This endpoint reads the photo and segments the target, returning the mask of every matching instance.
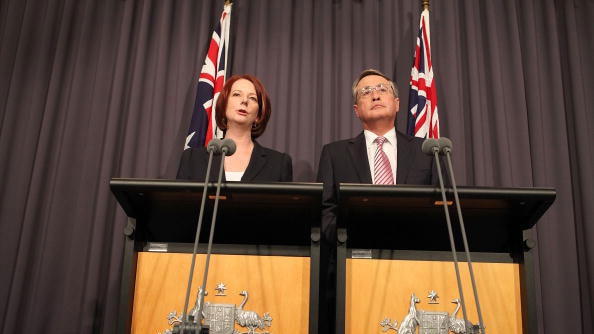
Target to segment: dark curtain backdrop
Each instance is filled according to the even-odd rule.
[[[174,178],[193,104],[196,83],[213,27],[222,10],[223,1],[177,0],[3,0],[0,4],[0,325],[1,333],[114,333],[116,324],[125,217],[107,186],[111,177]],[[594,89],[594,0],[433,0],[431,10],[432,52],[436,76],[442,134],[453,139],[457,182],[467,185],[518,187],[556,187],[557,200],[530,234],[536,239],[539,333],[594,333],[594,149],[592,144]],[[420,13],[420,0],[236,0],[232,15],[231,73],[251,73],[261,78],[272,96],[273,116],[261,143],[292,155],[296,181],[313,181],[322,144],[355,135],[362,129],[352,110],[350,84],[361,69],[372,67],[393,75],[402,92],[398,128],[405,129],[409,74]]]

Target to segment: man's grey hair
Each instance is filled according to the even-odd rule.
[[[397,97],[399,96],[397,87],[393,81],[387,76],[381,72],[377,70],[373,69],[367,69],[363,71],[362,71],[359,76],[353,83],[352,88],[353,99],[356,103],[357,101],[357,93],[358,93],[356,88],[359,82],[365,77],[371,75],[375,75],[380,76],[384,78],[388,81],[391,86],[393,90],[394,96]]]

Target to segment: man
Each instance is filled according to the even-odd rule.
[[[336,232],[336,212],[337,184],[342,183],[393,184],[415,184],[420,185],[437,184],[437,174],[432,157],[424,154],[421,149],[424,139],[407,136],[394,128],[400,101],[395,84],[385,75],[377,70],[370,69],[362,72],[352,86],[355,114],[362,123],[363,132],[354,138],[329,143],[323,147],[319,164],[317,180],[324,184],[322,230],[323,235],[322,250],[322,269],[327,275],[321,289],[321,299],[328,304],[320,307],[320,319],[332,319],[335,312],[333,298],[335,298]],[[331,320],[322,331],[329,333],[335,332],[334,324]]]
[[[433,157],[425,154],[421,150],[423,139],[405,135],[394,128],[400,102],[395,84],[384,74],[376,70],[369,69],[362,72],[352,86],[355,114],[362,123],[363,132],[354,138],[329,143],[323,147],[318,170],[318,182],[324,182],[324,220],[322,227],[327,240],[331,242],[335,240],[335,230],[333,212],[336,202],[337,183],[396,184],[407,184],[426,185],[437,184],[437,177]]]

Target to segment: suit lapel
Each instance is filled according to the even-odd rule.
[[[361,134],[349,141],[348,150],[357,174],[360,183],[372,183],[371,173],[370,170],[367,153],[367,149],[364,135],[362,132]]]
[[[397,174],[396,183],[405,183],[412,164],[414,159],[415,153],[411,151],[410,138],[403,135],[400,132],[396,131],[397,139]]]
[[[264,166],[266,162],[266,154],[262,148],[258,143],[254,141],[254,148],[252,152],[248,166],[241,180],[244,181],[253,181],[258,174]]]

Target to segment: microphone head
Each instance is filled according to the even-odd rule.
[[[446,137],[440,137],[438,142],[439,142],[440,153],[451,153],[452,151],[452,141]]]
[[[207,152],[216,154],[220,154],[221,152],[221,139],[217,138],[214,138],[210,140],[207,146]]]
[[[236,145],[234,141],[232,139],[228,138],[224,138],[221,143],[221,152],[225,152],[226,155],[229,156],[233,155],[235,153],[236,149]]]
[[[439,144],[437,140],[433,138],[426,138],[422,145],[422,152],[428,155],[433,155],[436,149],[439,150]]]

